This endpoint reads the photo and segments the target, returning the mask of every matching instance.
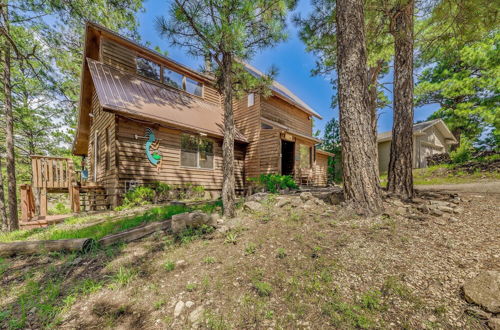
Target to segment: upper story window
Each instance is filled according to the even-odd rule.
[[[265,123],[261,123],[261,128],[264,129],[273,129],[273,126],[269,125]]]
[[[160,81],[161,77],[160,76],[160,65],[152,61],[145,58],[139,57],[138,56],[136,60],[137,70],[138,74],[139,74],[150,79]]]
[[[183,84],[184,76],[174,71],[164,67],[163,70],[163,75],[164,83],[176,88],[180,89],[184,89]]]
[[[201,138],[197,136],[186,134],[181,134],[181,166],[200,168],[207,169],[213,169],[214,160],[213,145],[213,141],[205,138]]]
[[[138,56],[136,59],[137,72],[138,74],[147,78],[162,82],[172,87],[183,90],[191,94],[202,97],[203,93],[203,84],[171,69],[163,66],[148,59]]]

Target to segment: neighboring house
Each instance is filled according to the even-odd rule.
[[[413,168],[422,168],[427,166],[426,158],[431,155],[449,152],[450,146],[458,143],[453,135],[444,122],[440,119],[439,119],[413,124]],[[388,170],[390,155],[390,149],[392,137],[392,131],[381,133],[377,135],[378,151],[378,155],[379,169],[381,173],[387,172]]]
[[[171,184],[190,184],[202,185],[208,191],[218,193],[222,187],[222,153],[223,121],[222,98],[215,89],[213,76],[196,71],[125,38],[99,25],[88,23],[86,29],[78,125],[72,152],[84,157],[89,181],[105,188],[112,205],[117,205],[122,194],[132,186],[159,181]],[[273,83],[271,97],[264,98],[257,94],[249,94],[234,103],[235,122],[237,129],[235,140],[235,165],[236,189],[241,193],[245,190],[248,178],[257,176],[262,173],[276,173],[293,175],[299,181],[319,186],[326,185],[328,157],[333,154],[317,150],[315,146],[320,141],[312,136],[312,117],[321,118],[318,114],[282,85]],[[256,75],[261,74],[249,65],[247,70]]]

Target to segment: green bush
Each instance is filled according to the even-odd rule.
[[[450,157],[453,163],[457,164],[466,162],[470,160],[474,149],[470,140],[463,136],[462,136],[460,140],[460,144],[458,148],[450,153]]]
[[[49,215],[55,215],[70,214],[71,212],[71,211],[64,203],[60,202],[59,202],[55,205],[54,209],[49,210]]]
[[[167,201],[169,198],[170,192],[173,188],[169,185],[161,182],[155,181],[153,183],[151,187],[154,191],[155,194],[154,199],[154,203],[157,203]]]
[[[129,191],[124,195],[124,199],[121,208],[128,208],[136,206],[146,205],[152,203],[155,197],[155,191],[148,187],[143,186],[139,186]]]
[[[285,189],[297,189],[298,187],[292,176],[287,175],[269,174],[262,174],[258,177],[250,178],[249,181],[254,183],[266,190],[272,193],[276,193],[280,190]]]

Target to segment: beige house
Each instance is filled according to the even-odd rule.
[[[428,121],[414,124],[413,129],[413,168],[422,168],[427,166],[426,157],[436,154],[445,153],[449,151],[451,145],[458,143],[453,135],[444,122],[440,119]],[[381,173],[387,172],[389,164],[390,154],[390,149],[392,137],[392,132],[388,131],[377,135],[379,169]]]

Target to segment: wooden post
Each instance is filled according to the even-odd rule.
[[[79,187],[75,185],[74,184],[71,188],[70,186],[70,196],[71,208],[72,212],[80,213],[80,194]]]
[[[31,186],[27,184],[24,184],[20,186],[21,194],[21,221],[25,222],[29,221],[34,217],[35,211],[34,199],[32,190]]]
[[[47,201],[47,189],[48,188],[44,187],[40,189],[40,216],[43,217],[47,216],[47,210],[48,206]]]

